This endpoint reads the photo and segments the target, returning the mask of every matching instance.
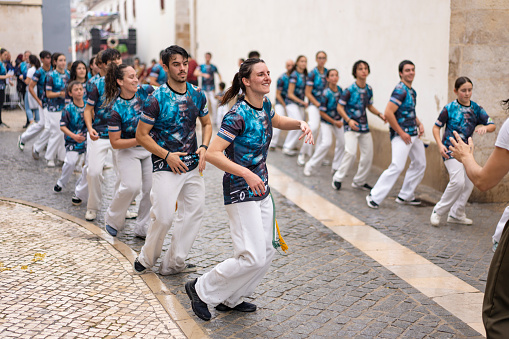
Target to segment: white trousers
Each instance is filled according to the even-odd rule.
[[[444,163],[449,173],[449,182],[439,202],[435,205],[434,210],[438,215],[443,215],[448,212],[453,217],[461,219],[466,217],[465,210],[466,204],[474,186],[467,175],[464,166],[460,162],[455,159],[447,159]]]
[[[34,144],[34,149],[35,151],[40,153],[47,145],[49,140],[50,130],[49,126],[49,122],[47,118],[49,113],[47,109],[48,108],[45,108],[39,111],[43,113],[40,115],[40,119],[39,121],[36,125],[41,124],[37,128],[40,133],[37,140]],[[30,138],[26,137],[26,141],[30,140],[28,139]],[[36,127],[35,125],[34,128]]]
[[[360,158],[357,172],[353,179],[353,182],[360,185],[364,185],[367,181],[368,174],[371,168],[373,155],[373,145],[371,133],[362,133],[351,131],[347,131],[344,133],[345,143],[345,152],[340,166],[334,175],[333,180],[341,182],[343,181],[356,158],[357,150],[358,145],[360,149]]]
[[[117,165],[120,182],[118,190],[116,190],[114,197],[106,213],[105,219],[105,223],[118,231],[123,231],[125,224],[125,219],[126,213],[131,203],[141,190],[142,195],[139,206],[137,220],[134,233],[139,236],[146,236],[149,222],[151,204],[150,201],[150,192],[152,185],[152,166],[151,153],[142,147],[133,147],[125,149],[120,149],[117,153]]]
[[[498,223],[494,234],[492,238],[493,238],[494,241],[499,242],[503,232],[505,225],[509,219],[509,206],[507,207],[506,207],[501,218]]]
[[[204,180],[197,168],[181,175],[166,171],[152,173],[152,189],[150,194],[152,205],[150,212],[150,223],[145,243],[138,258],[143,266],[150,268],[154,266],[161,253],[165,238],[173,222],[173,232],[170,246],[161,263],[159,273],[163,275],[178,273],[185,268],[185,260],[193,244],[201,226],[205,201],[205,189]],[[175,218],[175,207],[178,200],[178,209]]]
[[[38,108],[40,118],[38,122],[30,124],[26,131],[22,134],[20,138],[22,143],[24,144],[26,143],[37,136],[41,131],[44,131],[45,121],[46,121],[47,109],[43,109],[40,105]],[[49,138],[49,134],[45,136],[46,140],[42,143],[46,144]]]
[[[87,205],[87,210],[92,210],[97,212],[99,210],[102,199],[102,190],[101,185],[103,181],[103,169],[106,159],[109,150],[113,150],[109,139],[100,139],[93,141],[87,133],[87,152],[88,166],[87,175],[89,194]]]
[[[276,250],[272,247],[273,217],[273,207],[270,195],[260,201],[251,201],[226,205],[226,210],[229,216],[231,236],[234,248],[234,256],[224,261],[198,279],[196,286],[196,290],[201,300],[208,304],[215,306],[221,303],[230,307],[234,307],[242,302],[244,297],[249,297],[268,271]]]
[[[321,121],[320,128],[320,138],[313,155],[309,161],[305,165],[307,171],[311,172],[321,165],[322,162],[326,156],[331,145],[333,140],[332,136],[334,135],[336,139],[335,149],[334,154],[334,159],[332,165],[332,169],[339,169],[345,150],[344,127],[339,128],[330,124]]]
[[[214,91],[204,91],[205,94],[207,99],[209,112],[210,112],[211,121],[214,122],[214,120],[212,119],[216,118],[216,114],[217,110],[218,100],[216,99]]]
[[[273,133],[270,145],[270,147],[277,147],[281,130],[277,128],[273,128]],[[275,108],[274,106],[275,112],[275,113],[279,115],[280,116],[287,116],[286,111],[283,105],[276,103]]]
[[[318,137],[319,129],[321,125],[320,113],[319,108],[311,104],[307,107],[308,118],[307,122],[312,132],[313,138],[318,141]],[[300,152],[302,154],[306,154],[310,158],[313,154],[313,144],[303,143]]]
[[[64,162],[66,153],[65,149],[65,145],[64,134],[60,129],[61,111],[58,112],[49,112],[46,116],[46,121],[49,123],[44,126],[49,127],[49,137],[47,150],[45,156],[46,161],[53,160],[56,158]]]
[[[77,163],[80,157],[80,153],[73,151],[67,151],[62,169],[62,174],[57,183],[60,187],[64,188],[67,184],[73,173]],[[88,198],[88,186],[86,177],[87,173],[87,167],[86,165],[82,167],[81,174],[76,183],[75,189],[75,193],[80,199],[85,200]]]
[[[415,197],[415,190],[422,180],[425,172],[426,164],[425,148],[423,143],[418,136],[411,136],[412,143],[408,145],[402,140],[400,136],[396,136],[391,140],[392,154],[392,161],[390,165],[382,174],[371,191],[372,200],[378,204],[384,200],[396,182],[400,174],[404,169],[408,157],[410,157],[411,162],[405,176],[403,184],[398,196],[405,200],[413,200]]]
[[[302,132],[299,128],[299,130],[289,130],[282,149],[291,150],[295,149],[299,140],[298,139]],[[304,111],[304,107],[299,106],[296,104],[292,103],[287,105],[286,106],[286,112],[289,117],[298,120],[303,120],[305,112]]]
[[[220,127],[224,116],[225,116],[228,111],[228,104],[224,104],[226,105],[220,106],[217,109],[217,115],[216,122],[218,127]]]

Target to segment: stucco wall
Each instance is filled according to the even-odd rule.
[[[41,9],[42,1],[31,0],[33,1],[23,1],[19,4],[14,5],[0,4],[0,35],[2,38],[0,42],[0,47],[5,48],[11,52],[13,60],[16,58],[17,54],[22,53],[26,50],[30,50],[33,53],[38,54],[43,48],[42,23],[42,13]],[[21,25],[29,23],[30,29],[21,29]]]
[[[491,153],[500,127],[508,116],[507,112],[500,107],[500,101],[509,98],[509,93],[507,84],[509,57],[509,25],[509,2],[501,0],[451,0],[451,18],[449,82],[449,100],[456,99],[453,91],[455,79],[460,76],[467,76],[473,81],[474,85],[472,100],[483,106],[498,126],[496,132],[481,137],[474,134],[475,156],[478,163],[483,166]],[[507,175],[501,183],[490,191],[482,193],[475,188],[470,200],[481,201],[495,201],[504,202],[509,200],[509,179]]]
[[[42,14],[43,16],[42,26],[43,40],[43,45],[44,49],[50,51],[51,53],[58,52],[65,54],[67,61],[71,61],[72,56],[71,35],[71,19],[70,0],[43,0]]]

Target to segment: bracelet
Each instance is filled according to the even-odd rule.
[[[164,159],[166,162],[167,160],[168,155],[169,157],[170,152],[169,150],[165,158]]]
[[[208,150],[208,146],[203,144],[199,146],[199,148],[203,147],[204,148],[207,150]]]

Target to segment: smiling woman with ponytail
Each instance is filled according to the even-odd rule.
[[[150,152],[139,146],[135,137],[138,121],[145,101],[153,91],[153,87],[149,85],[138,86],[136,72],[133,67],[123,64],[109,63],[105,78],[105,100],[103,106],[111,106],[111,112],[108,122],[108,128],[110,141],[113,148],[118,149],[117,158],[117,166],[120,179],[120,184],[110,205],[105,216],[106,230],[110,235],[115,237],[124,227],[126,213],[129,206],[141,189],[142,197],[140,202],[137,221],[134,231],[135,236],[144,238],[148,227],[150,206],[150,193],[152,182],[152,165]]]
[[[241,90],[245,93],[224,117],[217,137],[213,139],[206,154],[206,160],[225,172],[223,179],[224,202],[230,221],[231,234],[234,245],[234,257],[226,260],[201,277],[186,284],[186,291],[192,301],[192,307],[197,316],[208,321],[211,317],[207,304],[215,306],[218,311],[226,311],[235,310],[243,312],[251,312],[256,310],[256,305],[243,301],[243,298],[251,295],[268,270],[275,252],[272,242],[274,209],[268,181],[266,160],[273,127],[286,130],[302,130],[301,140],[305,136],[305,142],[314,143],[311,131],[306,122],[277,115],[274,111],[272,104],[266,96],[270,90],[271,79],[269,70],[262,59],[251,58],[242,63],[221,103],[222,106],[234,99]]]

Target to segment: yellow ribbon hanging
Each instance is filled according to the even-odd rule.
[[[286,253],[289,247],[288,246],[281,235],[278,225],[277,220],[275,220],[276,227],[278,235],[280,246],[281,244],[281,249]]]

